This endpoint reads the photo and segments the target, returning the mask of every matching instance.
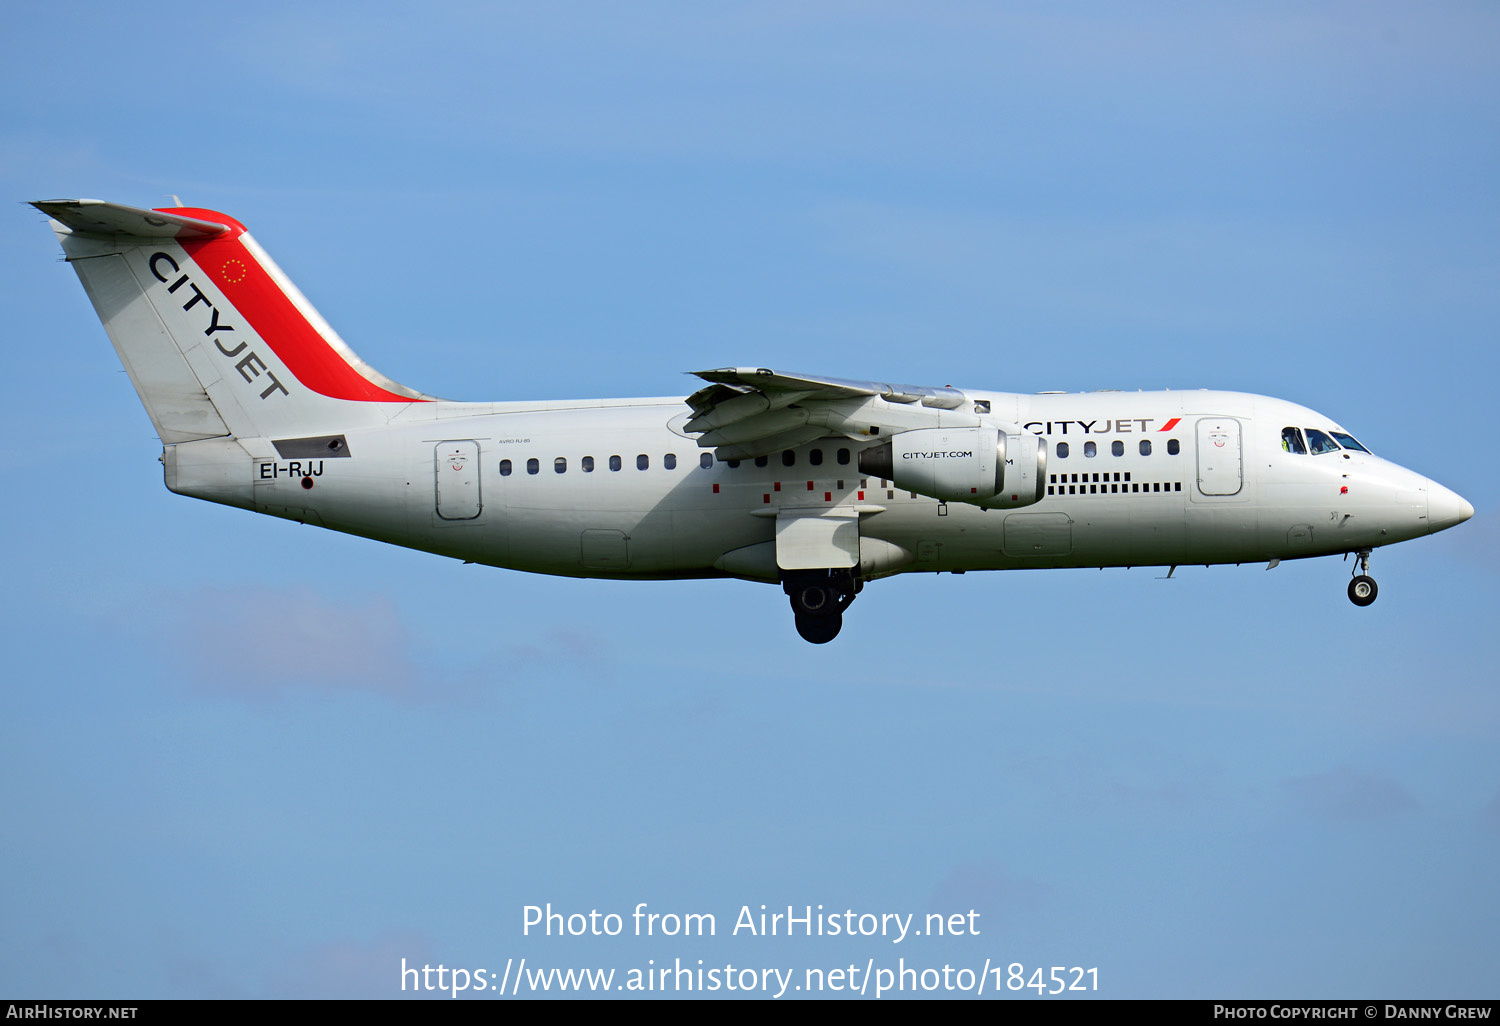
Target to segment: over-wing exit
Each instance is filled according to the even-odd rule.
[[[160,435],[166,486],[174,492],[482,564],[555,575],[640,579],[728,577],[781,584],[803,639],[822,644],[839,634],[843,613],[868,581],[907,572],[1268,562],[1343,553],[1357,556],[1348,597],[1363,606],[1377,597],[1367,563],[1374,548],[1443,530],[1471,517],[1471,504],[1441,485],[1372,454],[1353,434],[1314,410],[1265,396],[1207,390],[1036,395],[894,384],[740,367],[698,372],[706,385],[685,398],[464,403],[442,400],[390,381],[355,355],[237,221],[216,211],[191,208],[144,210],[89,199],[34,202],[47,215]]]

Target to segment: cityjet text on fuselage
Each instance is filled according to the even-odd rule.
[[[1160,428],[1153,428],[1157,418],[1128,418],[1097,420],[1060,420],[1032,421],[1023,425],[1023,429],[1038,435],[1068,434],[1070,425],[1077,428],[1076,434],[1112,434],[1135,433],[1153,431],[1161,432],[1173,430],[1181,421],[1180,416],[1167,420]]]

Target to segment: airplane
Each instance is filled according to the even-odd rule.
[[[173,492],[484,565],[572,577],[631,579],[734,578],[782,585],[802,639],[822,645],[840,633],[843,614],[867,582],[901,573],[1042,568],[1170,566],[1261,562],[1355,554],[1348,596],[1363,607],[1378,595],[1367,564],[1374,548],[1448,529],[1472,517],[1473,506],[1448,488],[1373,454],[1340,425],[1309,408],[1266,396],[1209,390],[1024,394],[861,381],[742,366],[697,372],[706,385],[687,397],[453,403],[395,383],[354,354],[236,219],[215,211],[183,206],[150,210],[79,198],[40,202],[161,438],[165,485]]]

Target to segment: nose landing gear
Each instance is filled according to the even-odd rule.
[[[1374,602],[1378,594],[1378,588],[1375,580],[1368,575],[1368,561],[1370,553],[1369,548],[1357,551],[1358,560],[1357,567],[1358,572],[1352,579],[1348,587],[1348,595],[1351,602],[1358,606],[1367,606]]]
[[[851,603],[863,584],[851,570],[808,570],[787,572],[783,578],[783,589],[788,594],[794,614],[796,629],[803,639],[814,644],[824,644],[836,637],[842,626],[842,613]]]

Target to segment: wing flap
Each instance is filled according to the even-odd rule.
[[[966,397],[962,391],[948,387],[933,387],[875,382],[777,372],[770,369],[741,367],[695,372],[696,376],[718,384],[764,392],[805,391],[810,397],[821,399],[879,397],[891,402],[907,404],[919,402],[925,406],[942,409],[957,409],[965,403]]]
[[[721,460],[750,459],[793,448],[812,442],[829,434],[827,429],[814,426],[803,426],[736,444],[719,445],[715,447],[715,456]]]
[[[811,393],[799,391],[784,391],[770,393],[756,392],[728,393],[722,401],[705,404],[701,412],[685,424],[688,431],[707,431],[726,428],[732,425],[778,411],[792,404],[809,397]],[[694,397],[690,397],[688,404],[692,405]]]
[[[822,437],[841,436],[855,440],[867,440],[905,430],[928,427],[978,425],[979,418],[964,392],[954,388],[902,385],[782,372],[765,368],[729,367],[695,373],[709,383],[686,400],[694,415],[684,429],[699,434],[698,445],[713,449],[720,460],[751,458],[802,445]]]

